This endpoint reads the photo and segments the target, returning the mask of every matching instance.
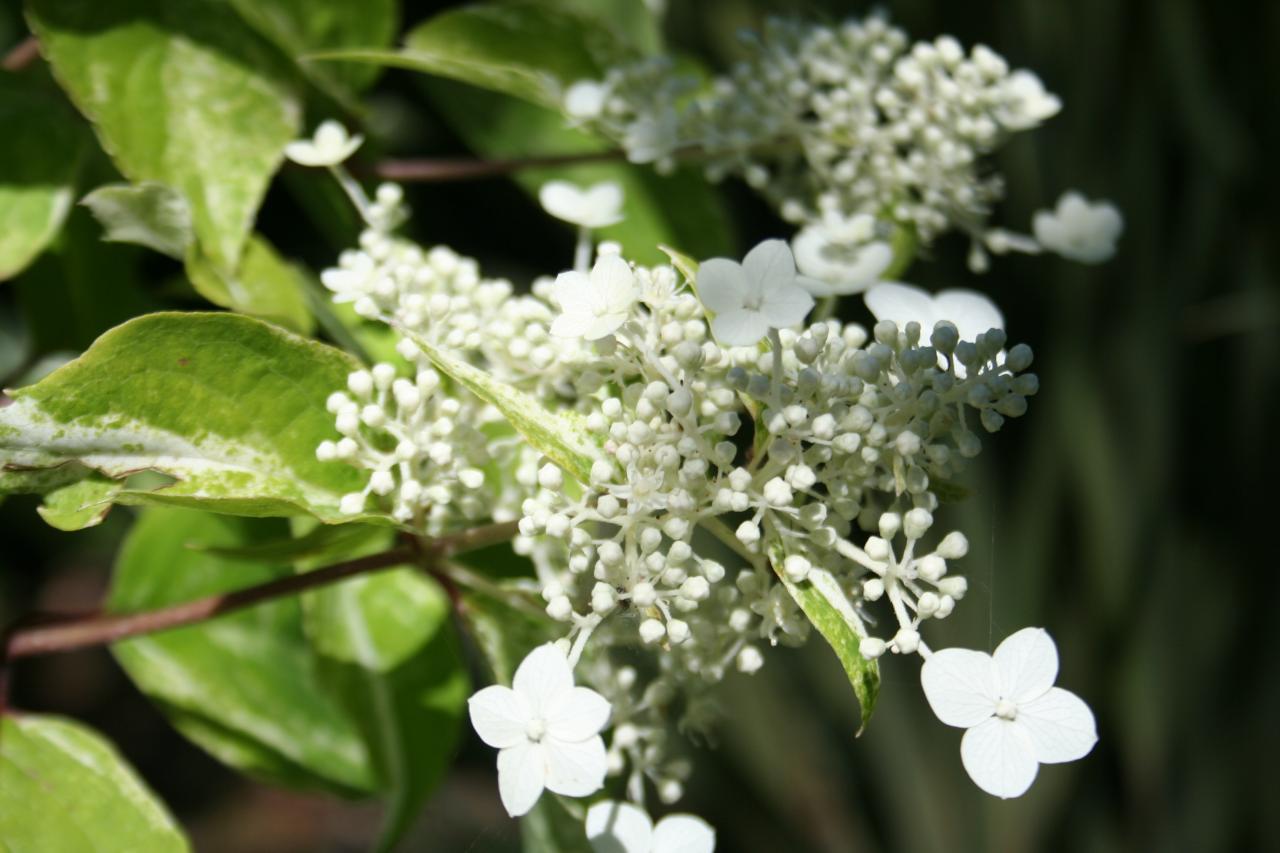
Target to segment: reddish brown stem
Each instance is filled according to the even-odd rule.
[[[400,182],[442,182],[500,176],[530,168],[549,167],[594,162],[622,160],[625,156],[625,152],[615,150],[610,151],[491,160],[456,158],[387,160],[374,164],[372,174],[378,178]]]
[[[0,65],[5,71],[16,72],[25,68],[39,57],[39,44],[34,36],[28,36],[8,52],[0,61]]]
[[[425,542],[420,547],[407,545],[378,554],[335,564],[301,574],[277,579],[251,587],[139,613],[96,616],[55,624],[18,629],[9,634],[4,649],[4,660],[66,651],[112,643],[132,637],[188,625],[356,576],[416,562],[435,576],[437,562],[447,556],[509,539],[516,534],[515,522],[480,527]]]

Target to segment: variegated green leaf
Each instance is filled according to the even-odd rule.
[[[880,684],[878,662],[863,657],[859,649],[860,640],[866,635],[865,629],[848,598],[831,572],[816,566],[811,569],[807,580],[797,583],[788,579],[782,567],[786,554],[781,543],[775,540],[768,548],[769,559],[775,573],[806,616],[832,648],[844,669],[860,705],[861,719],[857,734],[862,734],[873,712]]]
[[[371,760],[359,730],[322,685],[319,658],[304,632],[302,607],[297,599],[287,598],[178,629],[132,639],[113,645],[114,655],[139,689],[158,704],[177,729],[226,764],[276,784],[305,789],[322,789],[350,795],[374,790]],[[287,535],[288,525],[277,519],[242,519],[171,507],[146,509],[127,536],[116,563],[108,605],[113,612],[137,612],[243,588],[295,574],[288,559],[231,560],[214,552],[218,548],[246,548]],[[355,525],[324,529],[362,531],[368,538],[369,526]]]
[[[35,384],[13,392],[13,402],[0,410],[0,488],[8,492],[49,492],[95,472],[117,481],[141,471],[155,471],[174,480],[155,488],[135,488],[128,482],[116,497],[117,502],[179,504],[250,516],[312,514],[329,523],[352,520],[337,513],[340,496],[363,486],[358,471],[342,464],[317,462],[313,451],[320,441],[335,434],[325,403],[328,394],[342,387],[356,363],[345,354],[257,320],[232,314],[162,313],[137,318],[104,334],[84,355]]]
[[[201,0],[123,0],[28,0],[28,19],[59,82],[93,125],[106,152],[130,182],[159,181],[181,193],[190,203],[195,234],[206,253],[222,270],[234,269],[268,184],[282,160],[284,145],[300,133],[301,109],[296,72],[277,48],[246,25],[228,4]]]
[[[110,184],[99,187],[81,200],[103,227],[105,241],[132,243],[145,246],[179,260],[184,259],[189,248],[194,243],[190,206],[181,194],[160,183],[145,182],[139,185]]]
[[[93,853],[128,850],[137,853],[178,853],[191,848],[171,815],[107,741],[82,725],[54,717],[22,714],[0,717],[0,850]]]
[[[568,415],[553,413],[524,391],[495,379],[485,372],[430,344],[419,336],[406,332],[430,359],[436,368],[499,410],[532,446],[579,481],[588,483],[591,465],[601,453],[580,422]]]

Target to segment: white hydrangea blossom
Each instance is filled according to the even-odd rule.
[[[616,182],[602,182],[584,189],[566,181],[550,181],[539,189],[539,201],[546,212],[559,219],[586,228],[601,228],[622,221],[623,191]]]
[[[713,853],[715,846],[715,832],[707,823],[696,816],[685,814],[671,814],[663,818],[655,825],[645,811],[629,803],[613,801],[601,801],[588,809],[585,827],[588,840],[596,853]]]
[[[533,649],[516,670],[511,689],[498,684],[483,688],[469,699],[469,713],[476,732],[486,744],[498,749],[499,790],[504,806],[513,817],[529,812],[545,789],[570,797],[588,796],[602,787],[607,767],[605,747],[600,734],[610,716],[610,704],[596,691],[574,685],[573,673],[563,653],[552,644]]]
[[[971,234],[978,255],[1055,246],[985,224],[1000,181],[975,162],[1007,136],[1051,116],[1061,106],[1030,72],[1012,72],[986,47],[965,52],[948,37],[909,48],[902,33],[875,18],[831,28],[775,22],[754,59],[699,94],[656,59],[571,86],[566,99],[571,117],[623,139],[633,160],[663,160],[692,145],[708,155],[712,172],[739,171],[803,227],[793,241],[765,240],[740,262],[715,257],[692,269],[631,264],[616,244],[595,245],[591,232],[620,216],[620,192],[544,186],[547,210],[581,228],[572,271],[537,278],[525,294],[444,247],[422,248],[392,233],[406,215],[400,189],[383,185],[367,205],[349,189],[370,227],[321,281],[362,317],[386,322],[401,333],[400,362],[358,371],[329,400],[339,437],[318,447],[318,458],[353,465],[369,475],[366,487],[342,499],[345,514],[388,513],[410,533],[433,536],[487,519],[520,521],[514,549],[532,562],[537,581],[510,589],[526,608],[534,591],[561,639],[531,651],[511,685],[486,688],[472,697],[472,721],[483,740],[499,749],[499,792],[512,815],[528,811],[545,787],[566,796],[589,796],[613,778],[629,802],[601,802],[588,811],[586,835],[614,850],[712,850],[715,833],[692,816],[670,816],[654,825],[642,807],[650,789],[665,805],[680,801],[691,767],[672,732],[705,732],[715,721],[714,687],[730,673],[756,673],[772,645],[805,643],[812,627],[787,585],[816,588],[857,631],[864,658],[917,654],[926,659],[925,691],[945,723],[957,719],[938,690],[959,650],[932,651],[924,636],[966,597],[967,583],[957,569],[969,546],[962,532],[936,529],[940,500],[986,433],[1023,414],[1038,387],[1029,346],[1008,344],[1000,311],[982,294],[882,282],[904,233],[926,241],[953,226]],[[583,483],[522,441],[498,411],[438,374],[416,342],[427,342],[574,420],[600,452]],[[981,787],[1003,797],[1034,776],[1035,763],[1067,759],[1068,750],[1013,750],[1025,741],[1002,730],[1000,739],[977,733],[962,751],[967,768],[999,756],[1000,778],[969,769]],[[971,730],[1017,718],[1030,727],[1053,678],[1036,695],[977,684],[985,714]],[[863,291],[876,325],[807,320],[815,298]],[[619,666],[620,650],[651,657],[652,667]]]
[[[1067,192],[1062,195],[1053,211],[1039,211],[1034,215],[1033,226],[1036,238],[1043,247],[1072,260],[1093,265],[1108,260],[1114,255],[1117,242],[1123,230],[1123,218],[1114,206],[1104,201],[1092,203],[1076,192]]]
[[[990,794],[1003,798],[1019,797],[1031,786],[1040,763],[1064,763],[1084,757],[1097,741],[1095,720],[1088,706],[1073,693],[1053,686],[1058,670],[1057,646],[1042,628],[1025,628],[1007,637],[992,654],[958,648],[943,649],[929,656],[921,670],[922,687],[933,710],[944,724],[967,729],[960,748],[964,766],[977,785]]]
[[[351,135],[342,124],[333,120],[326,120],[318,126],[312,138],[296,140],[287,144],[284,150],[285,156],[290,160],[303,166],[316,167],[336,166],[349,158],[363,144],[363,138],[360,134]]]

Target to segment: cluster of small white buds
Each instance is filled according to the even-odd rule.
[[[473,404],[437,393],[441,379],[433,369],[420,370],[412,380],[398,376],[396,367],[381,362],[369,370],[358,370],[348,376],[348,390],[331,393],[327,405],[343,438],[321,442],[315,453],[320,461],[338,460],[371,472],[365,489],[342,496],[338,510],[349,516],[365,512],[371,497],[398,521],[424,532],[436,531],[448,517],[481,518],[488,512],[493,501],[485,489],[486,478],[482,469],[488,458],[485,438],[471,425],[477,422]]]

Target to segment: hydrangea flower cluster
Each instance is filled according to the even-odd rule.
[[[803,644],[813,630],[800,596],[815,596],[854,632],[862,659],[920,654],[925,695],[944,723],[966,727],[962,761],[982,789],[1004,798],[1025,792],[1039,763],[1074,760],[1097,740],[1092,715],[1079,699],[1053,687],[1057,651],[1042,630],[1019,631],[991,656],[960,649],[932,650],[923,635],[950,615],[969,589],[957,565],[969,551],[965,534],[936,524],[941,499],[985,435],[1024,413],[1038,387],[1029,346],[1009,344],[1000,312],[982,293],[926,290],[879,280],[897,256],[886,240],[902,225],[924,239],[958,227],[994,251],[1049,248],[1090,263],[1110,255],[1122,226],[1115,208],[1073,195],[1035,220],[1038,239],[987,228],[987,215],[1001,185],[976,162],[1011,133],[1033,127],[1060,107],[1030,72],[1014,71],[983,46],[966,53],[949,37],[909,47],[903,34],[875,17],[834,28],[775,22],[757,45],[756,58],[699,93],[656,59],[571,87],[566,104],[575,119],[623,140],[634,160],[666,162],[688,147],[698,148],[714,173],[738,172],[773,196],[787,218],[804,226],[794,243],[768,239],[739,259],[692,260],[671,252],[672,264],[647,267],[628,261],[620,245],[594,241],[594,229],[616,222],[624,210],[619,187],[549,184],[540,195],[547,212],[579,228],[572,270],[534,280],[526,294],[444,247],[424,249],[393,233],[407,215],[398,186],[384,185],[368,200],[337,163],[327,162],[365,217],[369,228],[321,279],[338,301],[399,331],[402,363],[358,371],[328,401],[340,437],[320,444],[318,458],[355,465],[368,473],[367,487],[342,499],[342,513],[387,512],[411,532],[430,537],[486,519],[520,521],[513,548],[532,562],[548,623],[560,626],[560,640],[531,650],[510,686],[489,686],[471,698],[472,722],[484,741],[497,748],[501,798],[512,816],[527,813],[546,789],[568,797],[592,796],[615,778],[627,802],[600,800],[587,811],[585,833],[600,850],[713,849],[714,831],[693,815],[670,816],[656,823],[642,810],[650,787],[664,805],[680,800],[690,768],[672,731],[703,732],[715,723],[714,686],[732,672],[756,673],[770,646]],[[541,407],[592,449],[590,462],[570,471],[439,362],[439,352]],[[874,325],[809,320],[816,298],[863,291]]]
[[[892,263],[886,240],[908,234],[927,244],[944,231],[960,230],[972,238],[971,267],[985,270],[988,252],[1041,251],[1036,238],[989,225],[993,206],[1003,197],[1003,178],[984,160],[1015,134],[1032,129],[1059,112],[1061,103],[1030,70],[1012,69],[1000,55],[982,44],[966,50],[951,36],[913,43],[879,14],[833,26],[783,18],[769,19],[762,33],[742,34],[748,57],[708,83],[683,70],[672,57],[649,58],[612,68],[602,80],[580,80],[567,89],[562,107],[571,121],[616,140],[632,161],[670,170],[682,156],[698,160],[713,180],[736,174],[771,200],[785,219],[801,227],[794,246],[802,271],[825,281],[827,294],[866,290]],[[1051,239],[1042,246],[1058,252],[1061,243]]]

